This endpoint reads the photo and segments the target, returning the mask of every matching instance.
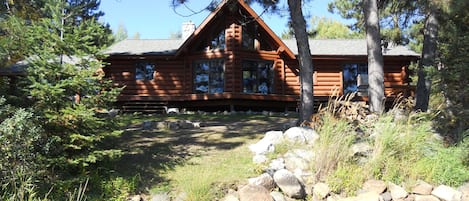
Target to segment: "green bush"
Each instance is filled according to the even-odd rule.
[[[4,104],[5,99],[0,98],[0,187],[0,196],[1,200],[31,200],[36,196],[37,188],[36,180],[43,174],[44,163],[42,159],[41,150],[44,144],[43,134],[43,130],[37,121],[37,117],[29,110],[21,108],[18,109]]]

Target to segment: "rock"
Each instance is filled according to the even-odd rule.
[[[268,169],[267,167],[267,172],[272,175],[278,170],[285,169],[285,162],[283,158],[279,158],[272,160],[270,163]]]
[[[128,198],[130,199],[127,200],[132,201],[143,201],[143,198],[139,195],[135,195]]]
[[[406,198],[408,195],[407,191],[403,188],[402,187],[397,185],[393,183],[389,183],[388,188],[391,194],[392,199],[395,200]]]
[[[278,144],[282,142],[283,140],[283,132],[281,131],[269,131],[267,132],[266,132],[262,140],[266,140],[272,142],[274,144]]]
[[[386,189],[386,183],[384,181],[371,179],[369,180],[367,180],[363,185],[363,190],[367,191],[368,192],[375,192],[379,194],[383,193]]]
[[[381,194],[380,195],[380,196],[382,200],[383,201],[391,201],[392,200],[391,193],[389,192],[385,192]]]
[[[142,124],[142,130],[152,130],[156,128],[156,123],[153,121],[144,121]]]
[[[313,151],[311,149],[307,150],[303,149],[293,149],[291,152],[297,156],[304,159],[308,161],[312,161],[313,160],[315,155]]]
[[[315,179],[315,176],[312,171],[308,170],[303,170],[298,168],[293,171],[294,176],[298,178],[300,182],[303,186],[310,185],[311,188],[305,188],[306,194],[312,194],[312,185]]]
[[[170,201],[170,198],[168,194],[166,193],[162,193],[158,194],[152,195],[151,201]]]
[[[261,140],[256,143],[249,146],[249,149],[254,153],[257,155],[266,154],[266,153],[273,152],[275,148],[273,143],[267,140]]]
[[[430,195],[415,195],[415,201],[440,201],[439,199],[434,196]]]
[[[292,127],[285,131],[284,135],[289,141],[294,142],[301,143],[314,144],[319,137],[319,136],[314,129],[306,127]]]
[[[286,201],[285,197],[284,196],[281,192],[275,191],[271,192],[270,194],[272,197],[274,201]]]
[[[306,170],[310,169],[310,166],[309,161],[306,160],[295,155],[290,154],[285,156],[285,166],[287,170],[293,171],[296,169]]]
[[[260,164],[266,162],[268,159],[265,155],[261,154],[257,154],[259,155],[255,155],[253,158],[253,162],[256,164]]]
[[[248,184],[240,189],[239,192],[239,200],[242,201],[273,201],[273,199],[268,190],[261,186],[257,185]]]
[[[458,189],[462,194],[462,199],[460,200],[465,201],[469,201],[469,183],[467,183],[465,184],[458,188]]]
[[[442,200],[447,201],[461,201],[462,195],[462,193],[448,186],[444,185],[440,185],[434,189],[433,190],[431,194],[436,197]]]
[[[289,171],[285,169],[281,169],[281,170],[276,171],[273,177],[278,187],[289,197],[297,199],[303,199],[306,195],[305,191],[303,187],[300,183],[298,179],[294,176],[294,174]]]
[[[187,199],[187,193],[185,192],[180,192],[181,193],[178,193],[174,199],[171,200],[173,201],[186,201]]]
[[[430,195],[433,189],[433,186],[423,181],[418,181],[416,185],[412,188],[412,193],[422,195]]]
[[[234,193],[229,193],[225,195],[225,197],[220,201],[239,201],[238,195]]]
[[[249,184],[257,185],[262,186],[268,190],[269,191],[270,191],[275,188],[275,184],[273,179],[272,176],[266,173],[264,173],[259,176],[254,178],[252,178],[248,179]]]
[[[358,142],[360,143],[353,144],[351,147],[353,156],[368,156],[371,152],[374,149],[368,144],[370,143],[364,142]]]
[[[356,199],[356,201],[380,201],[380,195],[378,193],[371,191],[370,192],[366,192],[358,195]]]
[[[321,200],[325,198],[329,195],[331,191],[328,185],[320,182],[320,183],[315,184],[313,188],[313,197],[317,198],[317,199]]]

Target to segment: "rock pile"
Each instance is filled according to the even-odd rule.
[[[303,149],[297,148],[289,150],[282,156],[272,159],[262,174],[257,177],[248,179],[248,184],[237,189],[231,189],[229,193],[221,200],[228,201],[278,201],[301,200],[326,201],[469,201],[469,183],[455,189],[445,185],[433,186],[423,181],[420,181],[408,191],[399,185],[378,180],[369,180],[364,183],[356,196],[350,197],[341,197],[340,195],[334,194],[326,183],[315,183],[314,175],[309,165],[314,158],[314,153],[311,148],[320,137],[313,129],[301,127],[293,127],[284,132],[280,131],[268,131],[263,138],[248,148],[254,153],[253,161],[260,164],[269,162],[268,155],[275,151],[276,146],[285,140],[289,141],[293,143],[304,145],[294,147],[307,147]],[[368,148],[364,148],[360,151],[367,152]]]

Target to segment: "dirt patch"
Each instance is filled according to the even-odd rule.
[[[194,156],[199,156],[210,155],[211,153],[230,150],[243,145],[252,143],[262,137],[265,132],[273,130],[283,130],[296,119],[289,117],[257,116],[232,116],[228,117],[222,116],[218,117],[214,116],[196,118],[191,116],[173,116],[167,117],[147,118],[125,126],[125,132],[116,142],[116,146],[124,151],[123,157],[115,165],[115,171],[121,175],[131,177],[137,175],[143,179],[140,185],[142,191],[146,188],[150,187],[162,182],[167,182],[163,172],[169,171],[177,165],[183,164],[189,159]],[[180,121],[181,120],[188,120],[202,123],[200,128],[160,129],[162,128],[143,129],[143,122],[147,122]]]

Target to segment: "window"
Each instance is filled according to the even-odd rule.
[[[138,80],[153,80],[154,76],[155,69],[155,65],[147,62],[139,62],[138,64],[137,62],[135,73],[135,79]]]
[[[273,61],[243,61],[242,66],[243,91],[243,93],[255,93],[268,94],[272,93],[273,79]]]
[[[276,49],[276,48],[271,47],[270,43],[269,43],[265,40],[268,36],[263,31],[258,29],[258,25],[256,24],[246,24],[248,25],[243,25],[242,30],[242,38],[241,45],[243,49],[248,50],[257,50],[272,51]]]
[[[346,64],[344,65],[343,76],[344,90],[344,94],[346,94],[356,92],[366,92],[368,88],[368,69],[367,64],[364,64],[352,63],[350,64]]]
[[[226,48],[225,34],[225,30],[223,30],[220,32],[215,36],[205,36],[201,43],[197,46],[197,50],[200,51],[220,50],[222,50]]]
[[[213,60],[203,60],[194,62],[194,87],[195,93],[224,93],[224,61],[221,59],[215,59]]]
[[[221,49],[219,50],[225,49],[226,45],[225,38],[225,30],[222,30],[217,36],[213,38],[210,44],[210,49]]]

